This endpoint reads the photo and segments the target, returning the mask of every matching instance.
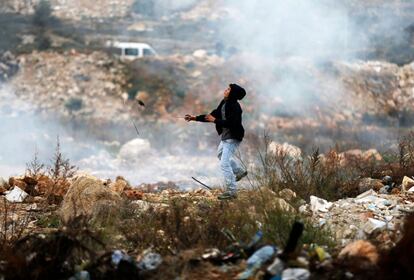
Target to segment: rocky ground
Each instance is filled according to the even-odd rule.
[[[185,279],[199,277],[202,270],[204,274],[203,279],[263,279],[280,273],[283,280],[291,273],[305,277],[293,279],[331,279],[332,275],[343,273],[352,278],[368,277],[378,269],[377,264],[383,261],[385,254],[400,244],[405,230],[403,226],[406,215],[414,212],[414,181],[406,176],[401,186],[394,186],[394,192],[380,195],[373,190],[390,182],[362,180],[360,185],[371,189],[355,197],[331,202],[312,196],[309,203],[299,199],[293,191],[285,189],[276,193],[266,188],[241,191],[236,201],[220,202],[216,197],[221,190],[209,190],[201,188],[188,192],[179,191],[174,185],[143,185],[133,189],[122,176],[113,182],[107,180],[103,181],[89,175],[79,175],[72,178],[53,179],[44,175],[27,175],[22,177],[12,177],[7,181],[1,179],[2,219],[1,228],[4,254],[0,268],[0,273],[5,273],[7,280],[11,275],[9,271],[17,264],[6,256],[18,258],[20,253],[30,254],[31,258],[26,258],[21,275],[33,275],[34,270],[24,271],[25,266],[35,266],[41,263],[46,267],[53,267],[51,273],[58,277],[72,272],[76,280],[83,274],[96,278],[112,276],[121,279],[123,274],[138,275],[144,279],[165,279],[171,275],[180,275]],[[240,236],[231,225],[222,233],[235,242],[231,246],[223,247],[221,238],[210,244],[211,248],[193,244],[190,250],[183,250],[179,241],[167,241],[171,235],[159,224],[159,228],[146,228],[142,223],[139,231],[142,236],[156,231],[156,236],[151,237],[152,244],[159,244],[149,250],[140,251],[142,244],[135,249],[130,247],[134,241],[133,232],[121,234],[117,230],[106,232],[106,249],[97,251],[97,256],[84,257],[84,270],[69,268],[59,271],[59,262],[50,263],[45,255],[28,251],[40,246],[36,240],[41,235],[45,242],[52,242],[60,234],[64,238],[73,238],[66,228],[80,217],[87,218],[90,229],[100,224],[108,230],[115,221],[115,227],[125,227],[124,221],[131,227],[136,218],[145,224],[148,213],[152,216],[165,215],[173,222],[179,222],[188,239],[192,237],[194,219],[203,225],[204,214],[214,215],[215,207],[225,207],[237,209],[250,205],[247,213],[259,226],[259,231],[250,243],[237,243]],[[316,234],[327,234],[325,240],[319,235],[319,245],[314,238],[308,241],[304,236],[300,244],[288,257],[285,250],[274,251],[270,246],[262,247],[270,242],[265,221],[261,215],[261,208],[264,204],[268,216],[283,213],[293,216],[292,222],[300,218],[310,224],[305,226],[305,236],[309,226],[322,231]],[[18,240],[31,236],[23,252],[7,252],[7,246],[20,246]],[[271,251],[270,255],[263,255],[258,259],[252,254],[260,248]],[[124,260],[128,272],[122,272],[119,260]],[[103,256],[111,256],[112,264],[106,263]],[[74,250],[66,258],[78,258]],[[351,262],[359,258],[364,261],[357,264]],[[78,231],[79,242],[85,242]],[[171,211],[184,211],[171,216]],[[251,204],[255,199],[263,205]],[[272,244],[280,247],[286,242]],[[99,227],[91,232],[100,232]],[[169,244],[166,252],[165,241]],[[39,267],[39,276],[43,273]]]

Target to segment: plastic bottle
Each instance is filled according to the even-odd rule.
[[[251,278],[262,265],[271,259],[276,252],[276,248],[273,246],[268,245],[263,247],[256,251],[253,255],[248,258],[247,262],[247,266],[246,270],[238,275],[237,279],[242,280],[248,279]]]
[[[256,251],[247,261],[248,268],[249,266],[258,265],[260,266],[264,263],[270,260],[275,253],[276,252],[276,248],[273,246],[268,245],[266,246],[265,246]]]

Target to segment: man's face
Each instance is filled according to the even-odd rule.
[[[229,96],[230,95],[231,89],[229,86],[224,92],[224,97],[226,100]]]

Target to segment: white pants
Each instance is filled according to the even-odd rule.
[[[235,139],[229,139],[225,140],[222,140],[218,146],[217,155],[220,161],[220,165],[225,181],[227,190],[231,192],[237,192],[236,185],[236,176],[241,174],[245,172],[245,171],[240,165],[234,158],[235,153],[237,149],[241,142]]]

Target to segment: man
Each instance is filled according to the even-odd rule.
[[[236,181],[240,180],[247,175],[247,171],[242,168],[233,157],[244,136],[244,129],[242,125],[242,110],[238,101],[244,98],[246,92],[243,88],[236,84],[230,84],[228,88],[224,91],[224,98],[220,103],[217,108],[207,115],[192,116],[187,114],[184,119],[188,121],[211,122],[215,123],[216,129],[218,134],[221,135],[221,141],[218,148],[218,156],[221,168],[226,184],[226,191],[219,195],[217,199],[232,199],[237,197]]]

